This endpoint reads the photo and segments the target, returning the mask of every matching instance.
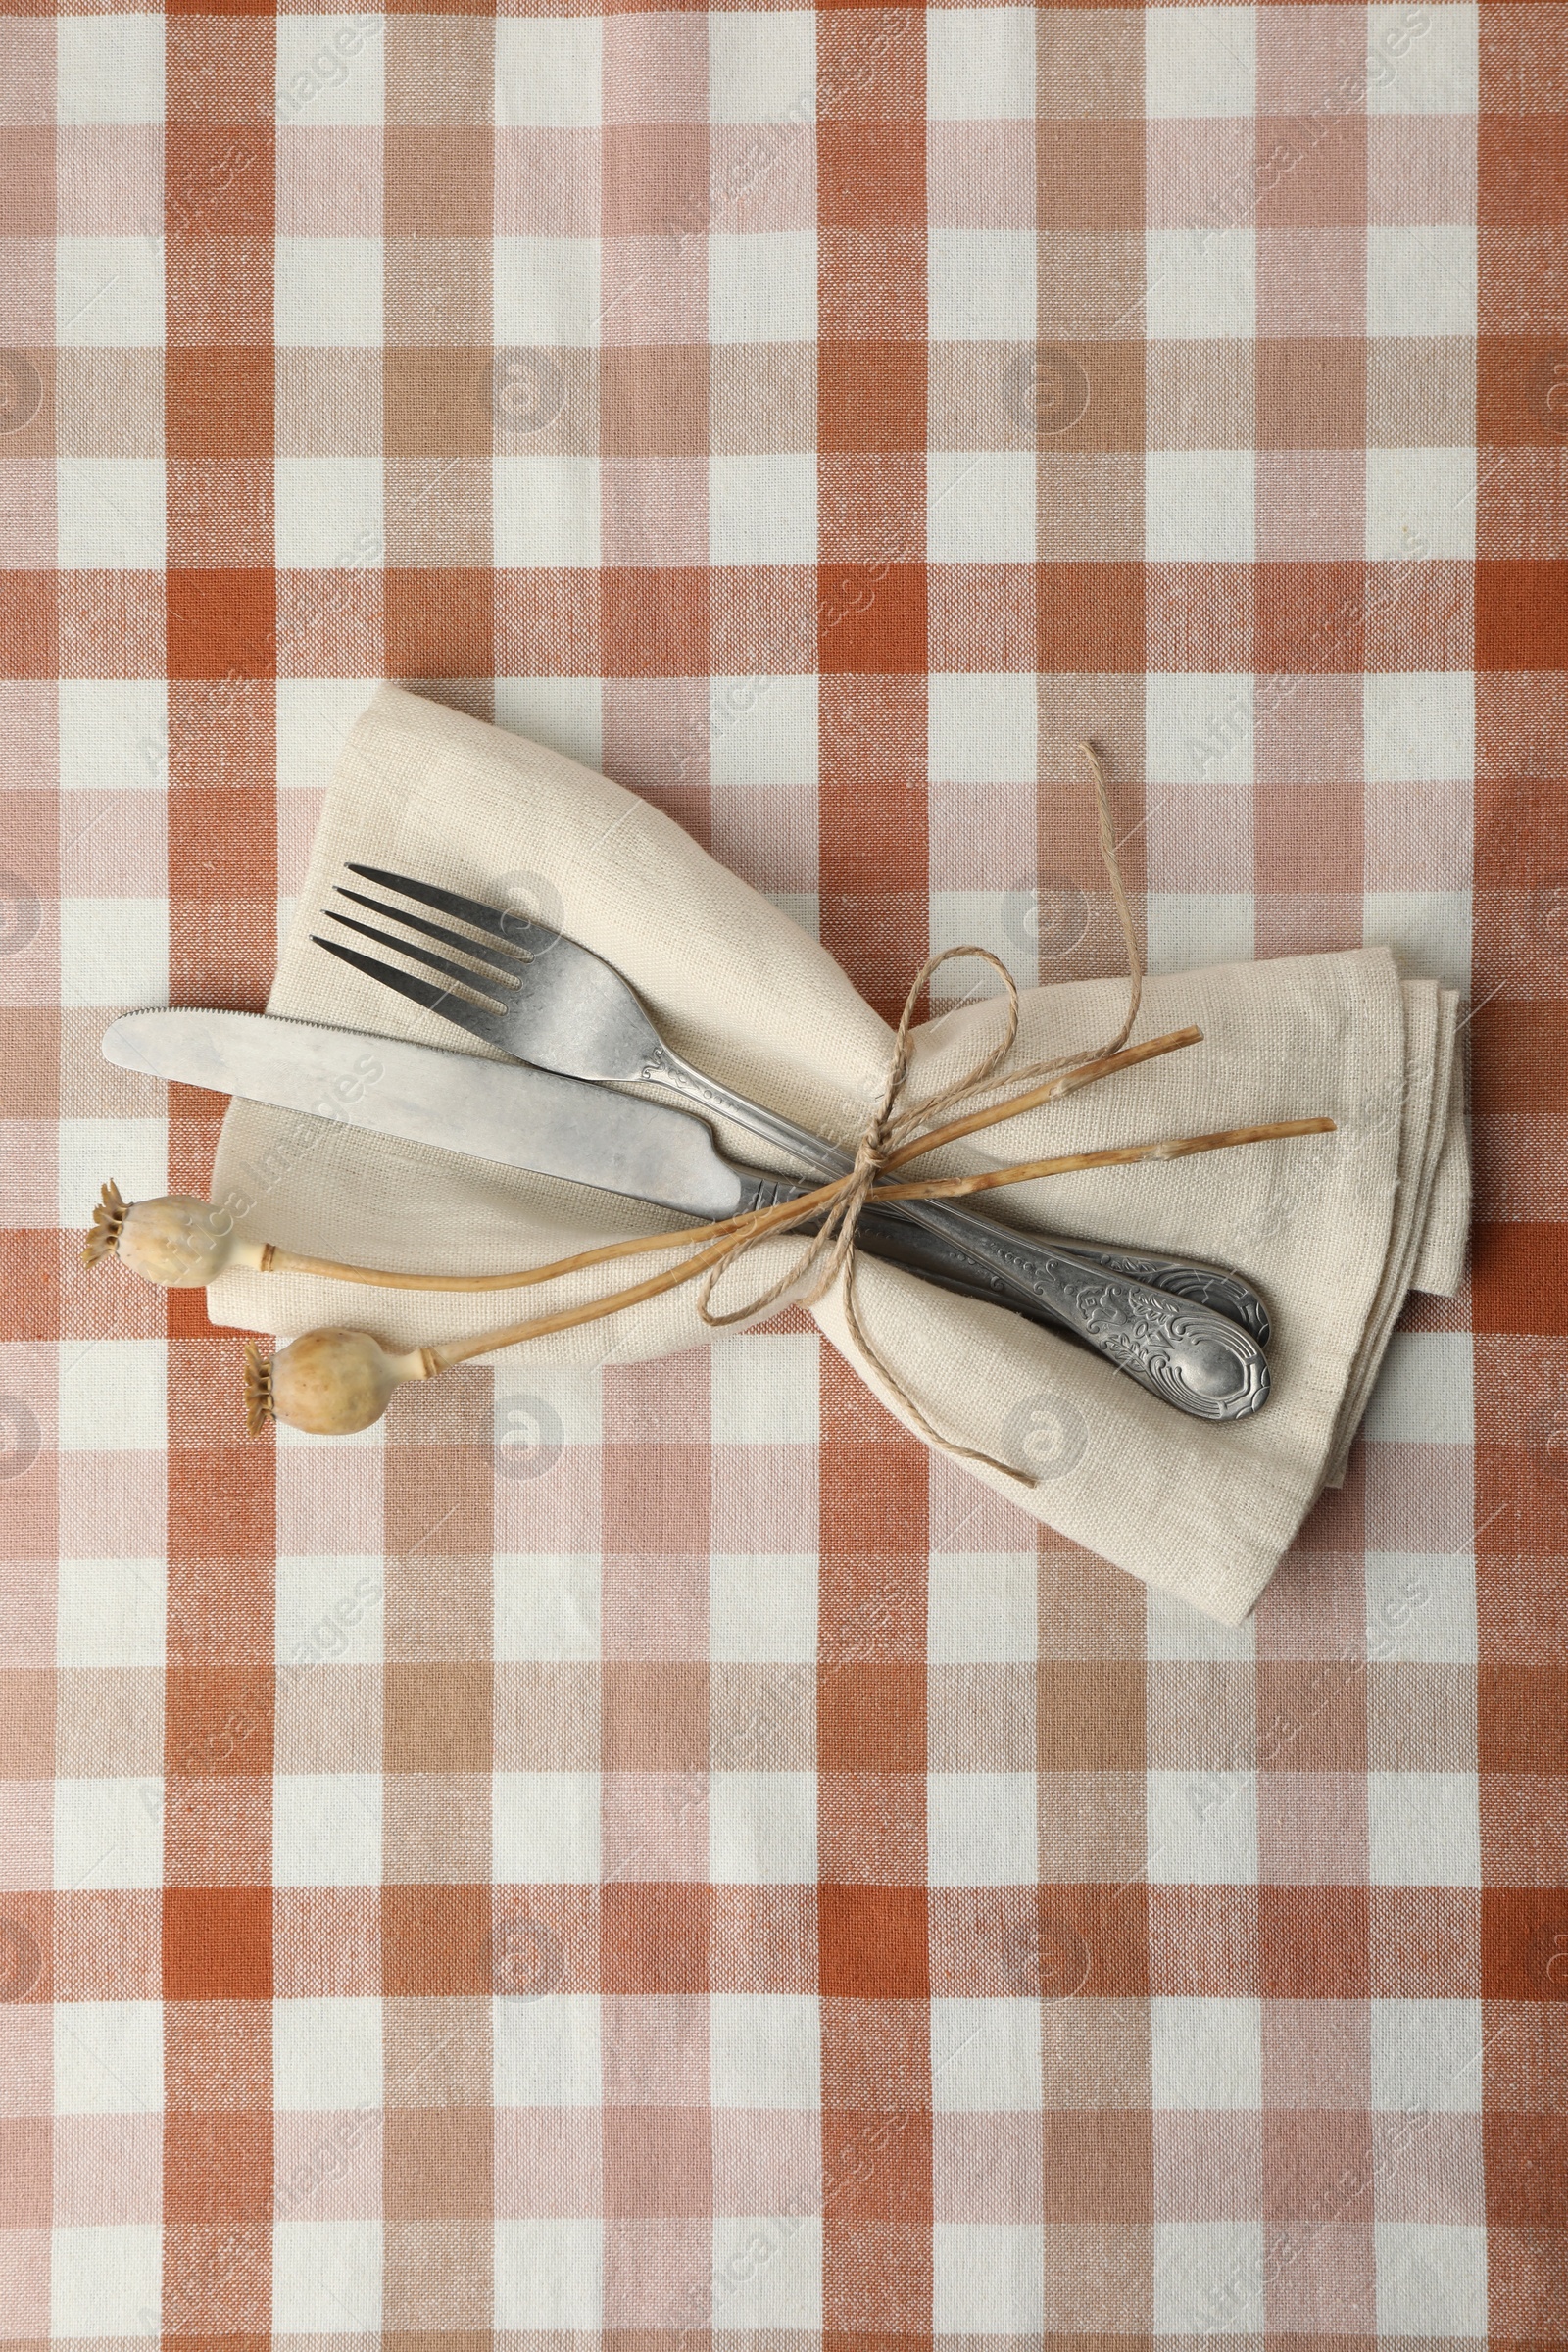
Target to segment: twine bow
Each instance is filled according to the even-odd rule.
[[[857,1232],[861,1215],[872,1202],[942,1196],[940,1184],[887,1188],[885,1177],[905,1161],[1043,1102],[1068,1088],[1039,1083],[1077,1069],[1107,1063],[1119,1054],[1137,1018],[1144,979],[1132,913],[1120,872],[1103,765],[1092,743],[1079,744],[1094,778],[1101,855],[1108,876],[1126,950],[1130,986],[1128,1012],[1108,1044],[1010,1071],[1007,1080],[1017,1091],[981,1110],[982,1100],[1004,1083],[999,1076],[1016,1042],[1019,1014],[1018,989],[1007,967],[990,951],[974,946],[953,947],[928,957],[911,982],[899,1022],[880,1099],[857,1145],[853,1167],[829,1189],[826,1215],[821,1214],[822,1190],[810,1196],[814,1205],[775,1232],[791,1230],[808,1216],[822,1216],[820,1228],[794,1266],[776,1283],[744,1305],[719,1314],[710,1307],[713,1292],[728,1271],[765,1236],[758,1229],[740,1234],[704,1277],[696,1303],[702,1320],[714,1329],[752,1320],[789,1296],[808,1308],[819,1302],[843,1277],[845,1317],[856,1345],[895,1393],[927,1439],[963,1458],[983,1461],[1016,1479],[1023,1474],[938,1432],[869,1341],[858,1316],[855,1295]],[[915,1103],[899,1107],[909,1070],[910,1041],[917,1005],[930,980],[946,963],[971,957],[991,965],[1004,983],[1006,1010],[1002,1036],[960,1078]],[[975,1114],[943,1123],[942,1114],[964,1104]],[[1180,1042],[1196,1042],[1197,1031],[1179,1034]]]

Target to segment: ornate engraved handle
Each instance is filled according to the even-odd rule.
[[[1232,1418],[1240,1411],[1255,1410],[1267,1392],[1267,1368],[1247,1335],[1222,1316],[1138,1285],[1098,1277],[1100,1290],[1116,1292],[1122,1300],[1148,1300],[1158,1323],[1146,1316],[1129,1330],[1129,1317],[1091,1305],[1082,1294],[1071,1307],[1040,1286],[1027,1286],[983,1263],[944,1233],[922,1230],[889,1211],[863,1213],[857,1240],[869,1253],[902,1266],[942,1287],[995,1302],[1084,1341],[1181,1408],[1203,1418]],[[807,1182],[748,1172],[743,1208],[767,1207],[809,1190]],[[1207,1346],[1216,1349],[1205,1370],[1220,1386],[1219,1403],[1206,1389],[1194,1389],[1195,1349]],[[1174,1338],[1174,1347],[1162,1344],[1161,1335]]]
[[[1209,1307],[1087,1264],[1032,1240],[1016,1244],[1011,1236],[944,1204],[944,1238],[961,1243],[970,1255],[1050,1310],[1066,1327],[1145,1388],[1195,1416],[1214,1421],[1239,1419],[1258,1410],[1268,1396],[1269,1374],[1262,1348],[1250,1333]],[[914,1213],[939,1204],[908,1203]]]
[[[1019,1236],[950,1202],[909,1201],[902,1211],[945,1250],[924,1271],[969,1291],[990,1292],[998,1300],[1066,1329],[1156,1396],[1199,1418],[1223,1421],[1244,1417],[1259,1409],[1268,1395],[1269,1373],[1260,1343],[1250,1331],[1200,1298],[1178,1297],[1143,1278],[1138,1253],[1099,1252],[1100,1263],[1033,1237]],[[687,1067],[667,1052],[642,1072],[811,1163],[823,1175],[841,1174],[850,1163],[843,1152]],[[1215,1277],[1208,1268],[1187,1270],[1210,1290]],[[773,1198],[787,1198],[788,1179],[761,1179],[779,1187]],[[908,1244],[886,1252],[913,1264]],[[1111,1270],[1103,1260],[1120,1256],[1127,1272]],[[892,1222],[891,1212],[875,1212],[884,1231]]]

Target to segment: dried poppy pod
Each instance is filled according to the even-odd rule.
[[[199,1198],[179,1196],[126,1204],[113,1180],[105,1184],[81,1256],[90,1267],[113,1252],[143,1278],[160,1287],[206,1287],[228,1265],[262,1266],[266,1245],[243,1241],[233,1230],[231,1221]]]
[[[312,1435],[333,1436],[357,1433],[380,1419],[396,1387],[406,1380],[425,1378],[433,1367],[422,1348],[396,1355],[386,1351],[368,1333],[344,1329],[326,1329],[303,1335],[268,1360],[252,1342],[245,1351],[246,1427],[253,1437],[270,1418]]]

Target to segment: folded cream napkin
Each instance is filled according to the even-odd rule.
[[[1453,1293],[1460,1276],[1468,1209],[1468,1157],[1456,1074],[1456,997],[1427,982],[1402,980],[1386,949],[1215,967],[1150,980],[1137,1036],[1197,1023],[1205,1042],[1105,1080],[921,1163],[941,1173],[1268,1120],[1329,1114],[1339,1131],[1176,1161],[1088,1172],[988,1195],[989,1210],[1024,1226],[1182,1253],[1235,1267],[1257,1285],[1273,1311],[1272,1395],[1260,1414],[1235,1425],[1197,1422],[1035,1324],[862,1257],[857,1295],[866,1334],[932,1421],[956,1441],[1032,1471],[1029,1488],[982,1468],[973,1473],[1031,1515],[1141,1578],[1232,1624],[1249,1613],[1320,1489],[1337,1479],[1406,1289]],[[647,803],[561,755],[389,686],[355,726],[338,764],[270,1000],[272,1013],[481,1053],[449,1026],[321,953],[309,938],[347,859],[383,864],[483,898],[530,898],[625,974],[675,1050],[698,1066],[823,1134],[849,1141],[877,1096],[891,1035],[821,947]],[[607,1194],[236,1101],[222,1127],[213,1198],[232,1200],[242,1232],[299,1250],[408,1270],[483,1271],[549,1261],[612,1237],[672,1230],[682,1221]],[[214,1321],[270,1334],[346,1323],[402,1348],[610,1292],[645,1269],[608,1266],[542,1294],[433,1297],[230,1270],[207,1294]],[[707,1343],[689,1286],[525,1348],[536,1362],[640,1360]],[[1039,987],[1024,994],[1018,1062],[1089,1048],[1113,1038],[1127,1003],[1124,980]],[[961,1075],[1000,1027],[1001,1004],[987,998],[933,1020],[918,1032],[908,1101]],[[755,1295],[788,1268],[800,1241],[764,1243],[732,1276],[723,1302]],[[821,1328],[903,1419],[908,1416],[853,1347],[837,1293],[814,1311]],[[754,1165],[781,1164],[745,1131],[719,1129],[722,1148]]]

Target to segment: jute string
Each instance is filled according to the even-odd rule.
[[[856,1238],[860,1217],[890,1168],[935,1148],[943,1113],[964,1104],[971,1112],[1004,1081],[999,1076],[1015,1044],[1019,1014],[1018,987],[1002,959],[978,946],[958,946],[928,956],[911,982],[899,1022],[879,1102],[858,1141],[852,1169],[838,1182],[818,1231],[793,1268],[744,1305],[719,1314],[710,1305],[715,1287],[761,1237],[757,1233],[740,1234],[703,1280],[696,1306],[703,1321],[715,1329],[754,1319],[789,1296],[807,1308],[816,1304],[842,1280],[844,1315],[855,1345],[899,1399],[925,1438],[960,1458],[980,1461],[1019,1478],[1017,1470],[940,1432],[874,1347],[861,1322],[856,1295]],[[922,995],[937,970],[957,959],[977,959],[993,967],[1004,984],[1005,1011],[1000,1039],[962,1076],[915,1103],[899,1107],[909,1070],[909,1041]],[[1079,745],[1093,776],[1101,855],[1110,883],[1126,953],[1130,986],[1127,1011],[1118,1032],[1106,1044],[1011,1071],[1005,1080],[1017,1090],[988,1108],[987,1118],[960,1118],[943,1130],[942,1141],[1022,1111],[1043,1099],[1038,1081],[1116,1055],[1131,1034],[1141,1003],[1143,973],[1134,920],[1120,871],[1103,764],[1093,743]],[[905,1199],[934,1197],[924,1189],[902,1194]]]

